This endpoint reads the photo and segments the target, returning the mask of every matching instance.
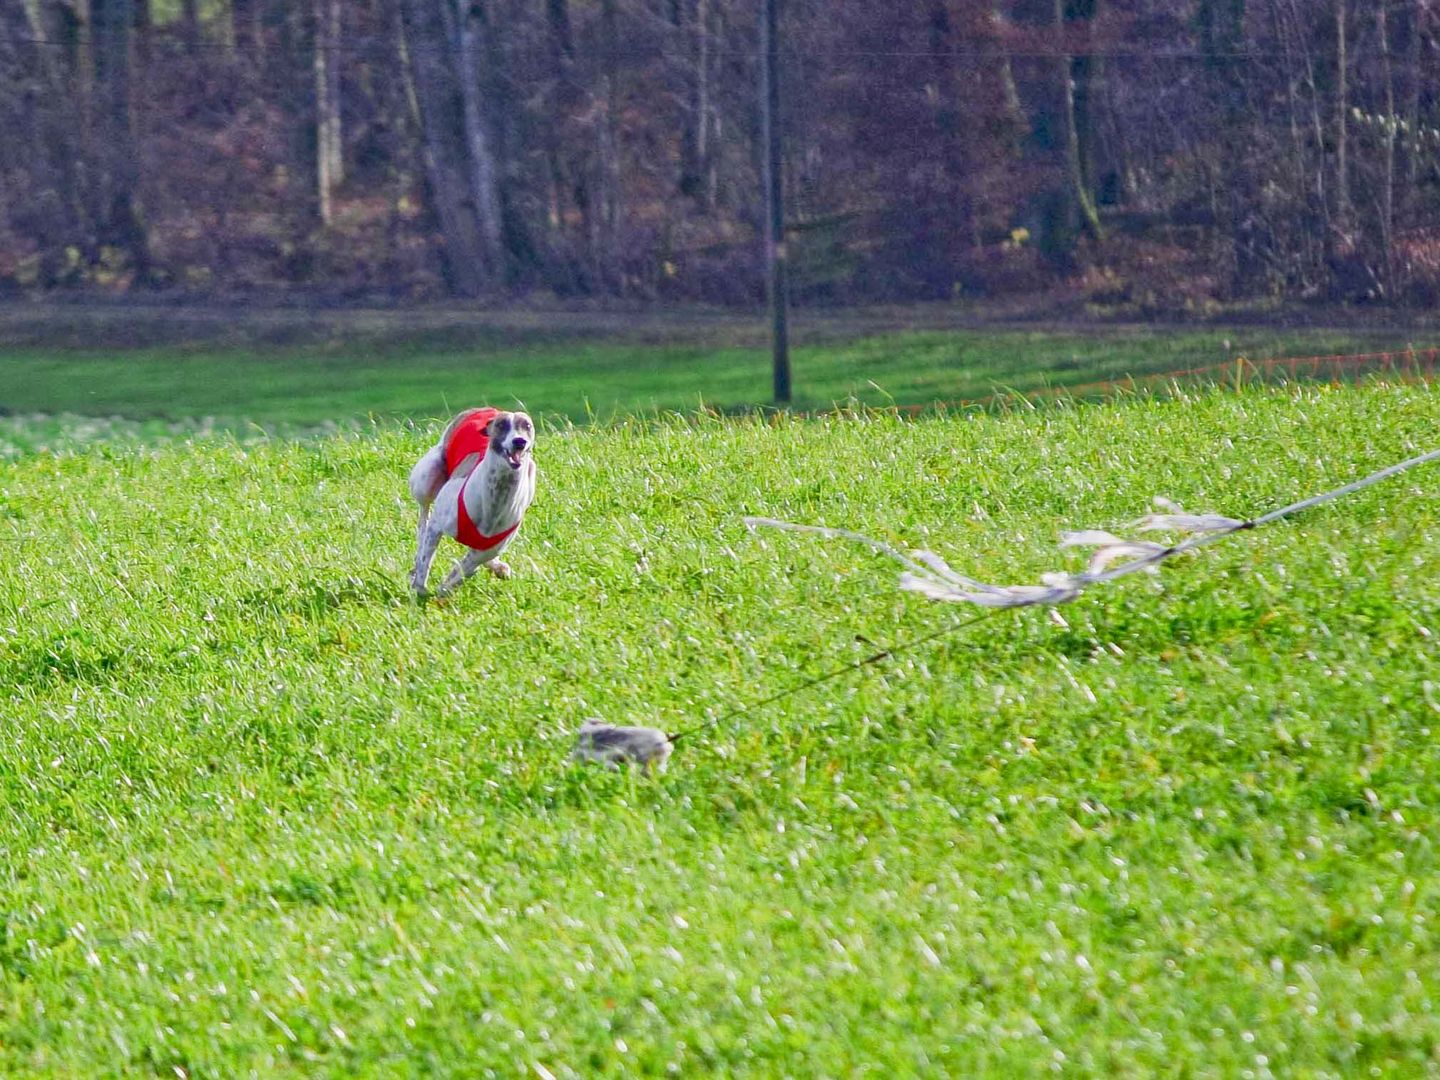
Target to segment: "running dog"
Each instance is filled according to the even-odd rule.
[[[448,572],[437,592],[438,597],[450,593],[484,565],[499,578],[509,577],[512,569],[499,558],[516,533],[536,492],[536,468],[531,454],[535,438],[534,426],[528,414],[480,407],[459,414],[447,426],[439,442],[422,456],[409,473],[409,491],[419,505],[418,545],[410,584],[418,598],[425,596],[431,565],[442,536],[449,536],[470,550]]]

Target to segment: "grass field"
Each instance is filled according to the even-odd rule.
[[[750,713],[678,749],[668,774],[653,780],[566,765],[571,730],[587,716],[677,728],[969,615],[896,592],[894,567],[852,547],[742,529],[745,512],[841,525],[933,548],[985,580],[1028,581],[1056,565],[1059,529],[1122,524],[1162,493],[1190,508],[1244,515],[1335,485],[1436,443],[1440,391],[1373,387],[1228,394],[962,417],[625,421],[541,438],[542,492],[514,550],[515,580],[476,580],[446,605],[414,606],[401,589],[414,532],[402,476],[427,434],[393,425],[290,442],[209,436],[157,448],[136,428],[70,433],[86,453],[39,453],[13,431],[0,482],[0,848],[0,1073],[58,1075],[1002,1075],[1410,1076],[1440,1071],[1440,747],[1431,732],[1440,720],[1440,473],[1421,471],[1062,608],[1006,613],[883,667]]]
[[[470,345],[421,338],[373,341],[360,337],[330,343],[250,349],[174,348],[113,351],[27,347],[0,349],[0,406],[15,414],[69,412],[144,420],[202,417],[301,425],[369,416],[428,418],[478,400],[501,404],[519,401],[537,415],[583,420],[674,410],[691,413],[702,404],[726,410],[766,403],[771,393],[768,351],[760,349],[665,342],[548,338],[534,329],[519,337],[480,336]],[[794,355],[796,406],[814,409],[851,401],[875,406],[972,401],[1000,393],[1022,393],[1225,362],[1228,358],[1363,351],[1432,344],[1396,333],[1207,330],[1169,333],[1136,330],[1091,334],[1014,331],[930,332],[865,337],[799,346]]]

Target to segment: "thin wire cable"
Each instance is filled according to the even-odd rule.
[[[799,524],[775,519],[752,517],[746,519],[746,525],[855,541],[904,565],[909,573],[901,579],[924,587],[915,590],[940,600],[975,603],[999,610],[1030,606],[1054,606],[1074,599],[1086,588],[1158,566],[1174,556],[1201,548],[1238,532],[1251,530],[1344,496],[1431,461],[1440,460],[1440,448],[1384,468],[1342,487],[1303,499],[1257,517],[1242,520],[1228,519],[1229,524],[1187,527],[1199,535],[1106,570],[1055,576],[1062,579],[1046,586],[993,587],[958,575],[935,554],[921,551],[913,558],[891,545],[851,530]],[[1182,524],[1168,527],[1187,529]]]
[[[1053,49],[897,49],[885,50],[839,49],[810,50],[793,48],[784,50],[789,58],[844,58],[994,60],[1052,60],[1063,57],[1109,60],[1202,61],[1266,61],[1292,58],[1285,51],[1253,50],[1211,53],[1198,50],[1079,49],[1057,47]],[[335,53],[364,52],[383,49],[396,43],[391,35],[352,35],[344,41],[319,45],[279,45],[270,41],[256,48],[258,52],[300,55],[318,50]],[[184,51],[218,51],[243,54],[249,47],[225,41],[184,41],[165,29],[160,40],[179,43]],[[81,42],[29,36],[0,36],[0,45],[75,49]],[[664,47],[613,49],[586,49],[586,55],[600,58],[645,57],[663,53],[673,57]],[[711,49],[710,56],[760,60],[758,49]],[[408,42],[406,52],[449,52],[449,46]],[[1394,59],[1391,65],[1400,71],[1411,65],[1406,60]]]
[[[881,650],[865,658],[804,681],[756,701],[735,707],[720,716],[666,737],[673,744],[681,739],[719,725],[746,713],[765,707],[842,676],[860,670],[976,624],[992,616],[998,609],[991,609],[917,638]]]
[[[1390,477],[1432,461],[1440,460],[1440,448],[1389,466],[1339,488],[1300,500],[1257,517],[1244,520],[1226,528],[1196,536],[1151,555],[1136,559],[1095,575],[1081,575],[1086,585],[1105,582],[1157,565],[1180,553],[1194,550],[1240,532],[1254,529],[1359,491]]]
[[[1100,573],[1075,575],[1076,587],[1061,599],[1041,599],[985,608],[978,614],[929,634],[876,653],[864,659],[793,686],[755,702],[734,708],[721,716],[669,737],[670,743],[776,702],[978,623],[1002,610],[1035,605],[1053,606],[1076,597],[1083,588],[1150,568],[1183,552],[1194,550],[1239,532],[1254,529],[1356,492],[1390,477],[1432,461],[1440,460],[1440,449],[1436,449],[1379,470],[1363,478],[1327,492],[1300,500],[1257,517],[1244,520],[1221,530],[1212,531]],[[889,545],[853,531],[795,524],[772,519],[748,518],[747,524],[858,541],[915,569],[920,565]]]
[[[1392,476],[1433,460],[1440,460],[1440,449],[1436,449],[1380,470],[1366,477],[1329,492],[1296,502],[1252,520],[1251,527],[1258,527],[1279,519],[1355,492]]]

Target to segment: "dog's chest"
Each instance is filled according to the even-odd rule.
[[[493,535],[518,524],[533,499],[535,488],[535,469],[533,461],[527,460],[519,471],[487,467],[477,479],[480,492],[479,506],[470,506],[471,497],[467,491],[467,507],[477,528],[484,534]]]

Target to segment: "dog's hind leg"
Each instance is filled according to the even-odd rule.
[[[442,582],[437,591],[437,596],[445,596],[473,576],[484,562],[488,553],[472,550],[455,563]]]
[[[430,503],[420,503],[416,540],[417,548],[417,567],[418,565],[418,553],[424,544],[431,511]]]
[[[430,528],[431,505],[448,479],[442,442],[428,450],[413,466],[408,479],[409,490],[419,507],[416,543],[417,549],[411,582],[415,594],[423,594],[430,567],[441,535]]]
[[[443,534],[432,524],[426,522],[420,530],[411,581],[412,589],[417,596],[423,596],[433,560]]]

